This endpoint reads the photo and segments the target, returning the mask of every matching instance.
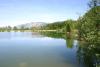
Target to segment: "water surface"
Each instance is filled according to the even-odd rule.
[[[42,35],[38,33],[32,32],[34,33],[30,32],[0,32],[0,67],[82,67],[81,63],[80,65],[77,59],[77,53],[76,55],[77,51],[77,40],[66,40],[62,38],[49,37],[44,35]]]

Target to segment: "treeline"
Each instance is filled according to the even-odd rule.
[[[71,19],[70,20],[62,21],[61,22],[54,22],[54,23],[50,23],[45,26],[42,29],[44,29],[44,30],[57,30],[57,31],[62,32],[62,33],[65,32],[65,30],[69,30],[70,29],[71,30],[77,29],[77,21]],[[68,28],[70,28],[68,29]],[[69,27],[68,26],[69,26]],[[68,27],[68,28],[67,27]]]
[[[0,27],[0,32],[4,32],[17,31],[23,31],[28,30],[32,30],[34,28],[27,28],[23,27],[19,28],[15,26],[14,27],[8,26],[4,26],[6,27]]]
[[[8,26],[4,27],[0,27],[0,32],[8,31],[8,32],[12,30],[12,27],[11,26]]]

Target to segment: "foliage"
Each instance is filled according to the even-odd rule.
[[[66,23],[65,24],[66,26],[65,27],[67,28],[65,28],[67,32],[70,32],[76,28],[76,24],[77,22],[73,20],[68,20],[64,22]]]
[[[8,26],[4,27],[0,27],[0,32],[8,31],[9,33],[12,29],[12,27]]]
[[[99,38],[100,32],[100,6],[96,7],[95,7],[90,10],[80,19],[79,20],[79,26],[78,30],[79,28],[79,33],[80,33],[82,38],[86,41],[96,42],[100,42],[97,40],[100,40]]]
[[[76,29],[76,21],[72,20],[65,20],[67,21],[58,22],[50,23],[43,27],[42,28],[42,29],[47,30],[57,30],[57,32],[59,32],[66,33],[64,32],[68,31],[72,32],[70,31]]]
[[[65,22],[53,22],[55,23],[50,23],[45,26],[44,29],[50,30],[54,30],[61,29],[65,26],[64,23]]]

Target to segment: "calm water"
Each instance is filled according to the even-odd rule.
[[[24,32],[0,32],[0,67],[83,67],[81,63],[80,65],[77,57],[77,47],[78,43],[77,40],[66,40],[62,38],[49,37],[44,35],[38,34],[40,33]]]

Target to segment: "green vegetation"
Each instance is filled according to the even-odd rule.
[[[64,23],[65,22],[56,22],[48,24],[44,27],[44,29],[49,30],[56,30],[61,29],[65,26]]]
[[[48,24],[42,28],[40,29],[44,30],[53,30],[51,31],[56,30],[55,32],[58,33],[66,35],[69,39],[74,37],[73,34],[74,36],[77,30],[77,21],[73,20],[69,19],[71,20],[69,20],[58,22]],[[47,32],[48,31],[46,31],[46,32]]]
[[[0,27],[0,32],[4,32],[5,31],[9,32],[13,29],[9,26],[5,27]]]
[[[91,8],[92,9],[87,12],[81,19],[79,19],[79,28],[78,29],[79,29],[79,34],[81,34],[80,36],[86,41],[93,41],[95,40],[98,39],[99,33],[100,33],[100,30],[99,30],[100,29],[100,6],[97,6],[97,7]],[[93,40],[93,39],[95,39]],[[92,39],[92,40],[91,40]]]

